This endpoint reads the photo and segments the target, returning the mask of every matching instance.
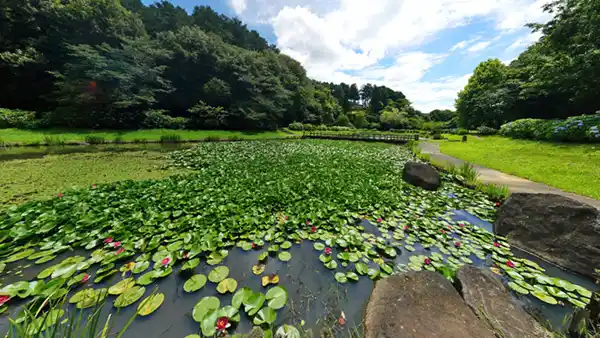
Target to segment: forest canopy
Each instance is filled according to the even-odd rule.
[[[379,123],[383,111],[397,111],[393,125],[404,126],[422,117],[402,93],[383,86],[322,83],[309,79],[300,63],[285,55],[238,19],[219,14],[207,6],[196,6],[191,13],[164,0],[145,7],[140,0],[0,0],[0,29],[4,32],[0,36],[0,107],[33,111],[46,125],[82,128],[125,128],[158,127],[206,129],[273,129],[285,126],[294,121],[317,124],[331,124],[348,119],[366,127]]]

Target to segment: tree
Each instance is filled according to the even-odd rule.
[[[443,122],[447,122],[451,120],[455,115],[456,114],[454,111],[447,109],[442,110],[436,109],[434,110],[433,110],[429,113],[429,117],[431,121]]]
[[[387,107],[382,113],[380,119],[382,126],[386,129],[403,129],[408,127],[409,123],[406,113],[400,111],[394,107]]]
[[[360,97],[358,89],[356,84],[352,84],[349,89],[348,98],[350,100],[355,104],[360,100]]]

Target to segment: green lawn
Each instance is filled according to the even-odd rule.
[[[163,178],[183,170],[161,169],[166,162],[164,153],[151,151],[134,151],[132,152],[113,152],[73,154],[65,155],[50,155],[43,158],[22,160],[0,161],[0,209],[13,204],[19,204],[30,200],[47,198],[52,197],[72,187],[88,187],[94,184],[106,183],[123,180],[139,180]]]
[[[103,137],[105,141],[112,142],[119,138],[123,141],[130,142],[138,140],[153,141],[161,140],[161,136],[170,135],[178,135],[181,140],[201,140],[211,137],[216,137],[224,139],[235,137],[246,139],[260,139],[289,137],[290,135],[282,131],[235,131],[213,130],[182,130],[156,129],[129,131],[103,130],[84,130],[62,129],[32,130],[10,129],[0,129],[0,142],[26,144],[45,143],[47,138],[52,138],[55,144],[57,141],[68,142],[85,142],[87,136]]]
[[[479,138],[469,137],[467,143],[457,142],[440,142],[441,152],[464,160],[552,186],[568,191],[595,198],[600,200],[600,145],[557,144],[525,140],[517,140],[496,136]]]

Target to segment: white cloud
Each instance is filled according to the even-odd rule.
[[[237,15],[242,15],[245,10],[247,7],[246,0],[231,0],[231,6],[234,10]]]
[[[536,32],[532,33],[529,33],[525,35],[518,37],[506,50],[506,52],[512,52],[516,50],[521,48],[525,48],[537,41],[539,40],[542,35],[540,32]]]
[[[248,22],[265,22],[271,24],[280,50],[300,61],[307,70],[309,76],[325,81],[363,84],[367,82],[382,84],[406,93],[419,109],[426,110],[435,104],[445,107],[451,106],[458,90],[466,83],[467,75],[457,74],[451,66],[435,80],[430,71],[448,57],[441,51],[434,53],[419,52],[419,47],[435,40],[440,32],[469,24],[477,20],[492,23],[491,33],[499,37],[483,42],[480,36],[454,44],[450,52],[462,50],[472,53],[486,49],[506,32],[514,32],[530,21],[545,21],[548,15],[541,11],[541,6],[551,0],[427,0],[425,5],[422,0],[231,0],[233,5],[239,1],[236,13],[241,9],[243,19]],[[515,50],[523,46],[517,43]]]

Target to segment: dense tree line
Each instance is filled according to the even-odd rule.
[[[534,118],[551,119],[592,113],[600,109],[600,38],[600,2],[596,0],[556,0],[545,6],[545,11],[553,14],[553,19],[545,24],[529,24],[533,31],[542,33],[540,40],[528,48],[507,66],[497,59],[490,59],[478,65],[465,88],[459,94],[456,103],[460,124],[467,128],[475,128],[482,125],[498,128],[503,123],[521,118]]]

